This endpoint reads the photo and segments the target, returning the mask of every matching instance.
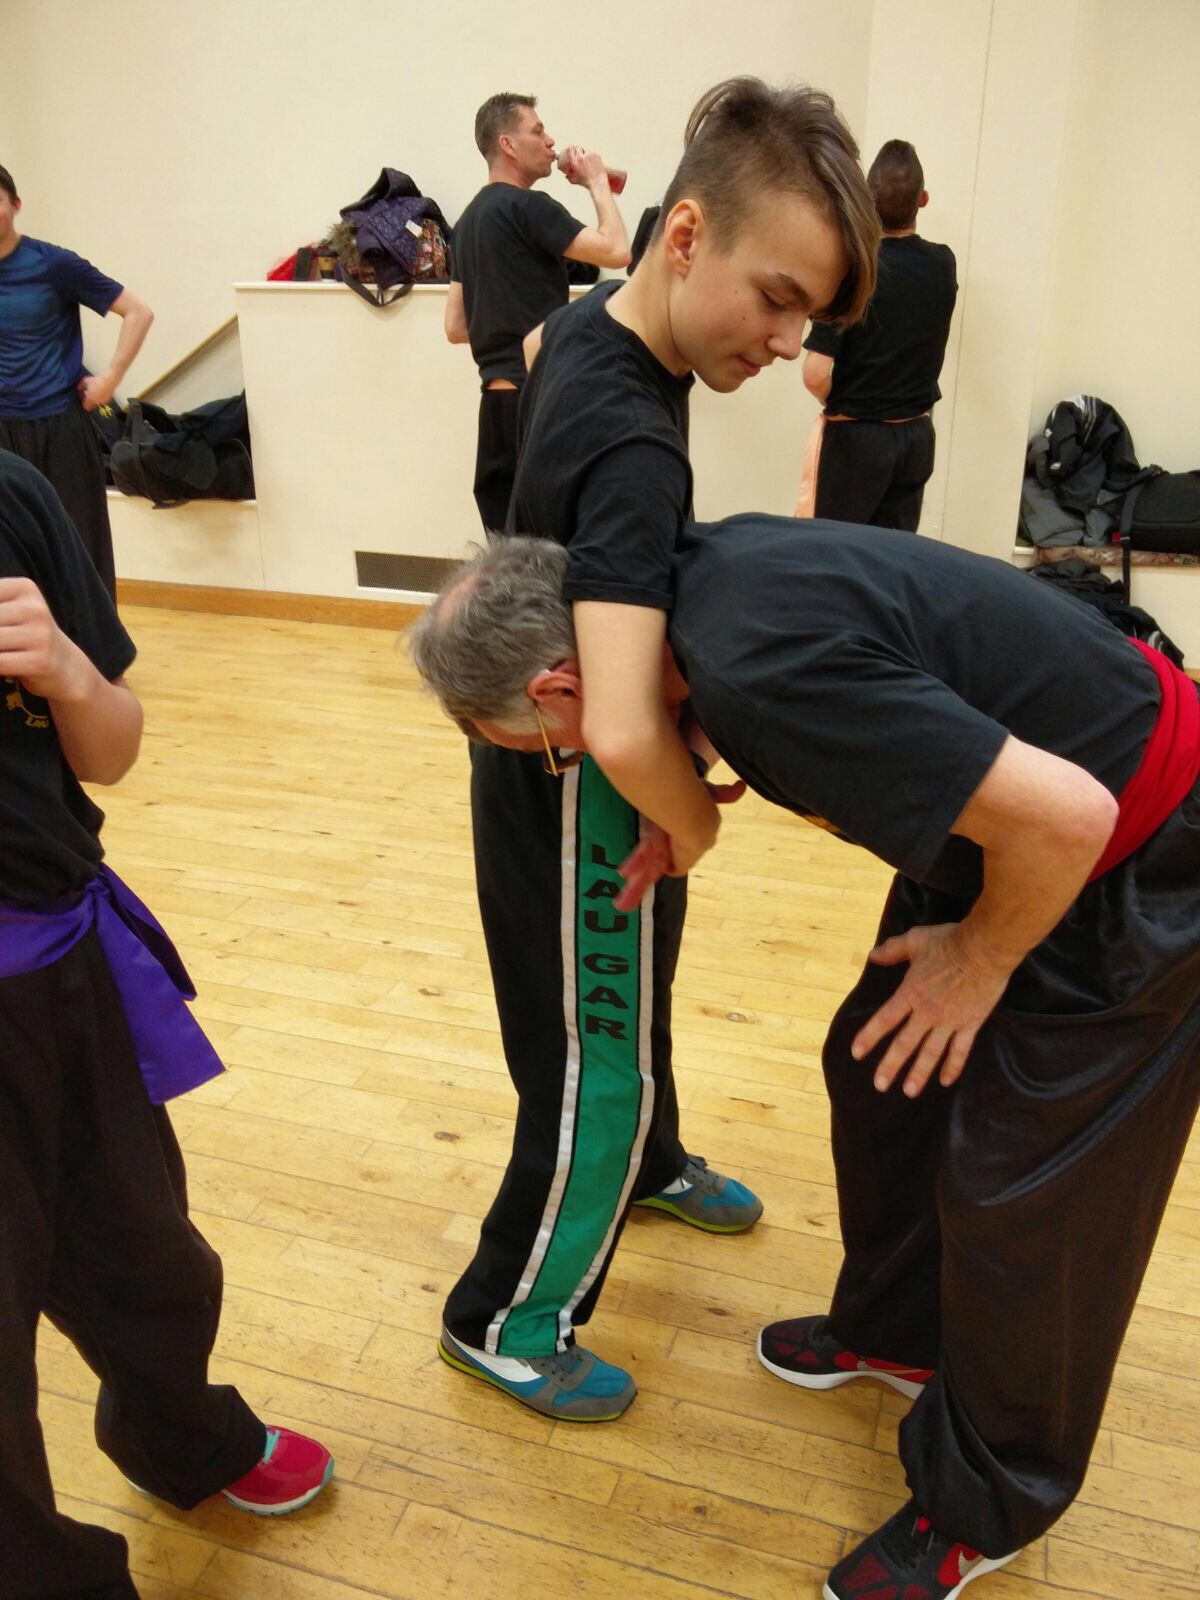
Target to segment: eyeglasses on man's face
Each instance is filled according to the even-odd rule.
[[[547,774],[554,777],[562,776],[564,772],[577,765],[583,760],[584,751],[576,750],[561,754],[556,758],[537,700],[532,701],[544,749],[543,767]]]

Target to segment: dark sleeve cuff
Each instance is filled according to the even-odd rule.
[[[569,601],[594,601],[618,604],[641,605],[669,613],[674,599],[668,591],[633,585],[622,585],[606,580],[568,577],[563,584],[563,596]]]

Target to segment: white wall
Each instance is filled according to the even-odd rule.
[[[1087,0],[1082,6],[1058,194],[1058,210],[1047,304],[1030,413],[1031,427],[1040,426],[1053,403],[1073,393],[1095,393],[1116,406],[1129,425],[1140,459],[1177,471],[1200,467],[1200,299],[1196,269],[1200,256],[1200,99],[1195,88],[1200,57],[1200,4],[1182,0]]]
[[[383,5],[365,0],[112,0],[102,8],[69,0],[4,0],[4,102],[11,124],[0,163],[11,167],[26,198],[23,227],[80,251],[150,300],[158,319],[128,386],[134,393],[231,314],[233,282],[261,278],[273,262],[322,230],[370,185],[384,163],[409,171],[453,221],[486,176],[471,136],[475,109],[499,88],[539,94],[548,128],[562,140],[589,143],[632,174],[622,203],[630,224],[659,195],[677,160],[686,113],[704,87],[734,72],[806,78],[832,90],[856,127],[863,115],[872,0],[760,0],[741,18],[722,0],[609,0],[593,10],[460,0]],[[106,359],[114,333],[88,317],[86,345],[92,362]],[[589,198],[556,175],[550,190],[587,215]]]
[[[934,475],[926,491],[921,520],[921,532],[941,538],[955,408],[963,314],[966,303],[979,145],[993,0],[925,0],[919,7],[902,0],[877,0],[873,21],[863,153],[867,164],[886,140],[900,137],[913,143],[923,163],[931,203],[919,214],[919,231],[924,237],[950,245],[956,256],[960,294],[950,332],[940,385],[943,399],[933,413],[938,442]]]
[[[963,290],[962,329],[955,400],[945,470],[944,536],[955,543],[992,556],[1008,556],[1015,540],[1020,487],[1028,433],[1028,399],[1033,387],[1055,221],[1057,178],[1073,64],[1074,37],[1081,0],[994,0],[991,10],[982,103],[976,150],[976,181]]]
[[[1000,556],[1012,547],[1025,438],[1055,399],[1081,388],[1105,395],[1124,412],[1143,457],[1174,467],[1198,465],[1200,299],[1192,286],[1200,228],[1193,202],[1200,113],[1191,80],[1200,49],[1198,0],[1139,0],[1133,31],[1129,0],[763,0],[740,14],[724,0],[611,0],[591,13],[451,0],[384,6],[359,0],[114,0],[102,10],[70,0],[5,0],[5,83],[0,105],[0,161],[12,167],[27,196],[27,228],[76,247],[149,298],[159,318],[128,386],[134,392],[232,312],[234,281],[259,278],[271,261],[321,230],[387,163],[409,169],[454,219],[484,176],[470,133],[476,105],[499,86],[540,93],[548,125],[562,140],[583,139],[632,172],[623,204],[630,223],[659,193],[677,158],[686,111],[704,86],[736,70],[809,79],[834,92],[869,157],[885,137],[910,137],[923,158],[933,199],[921,227],[957,250],[961,291],[936,418],[940,449],[922,530]],[[699,514],[792,508],[800,445],[813,410],[795,369],[776,369],[735,397],[695,396],[693,435]],[[239,354],[232,340],[224,349],[209,394],[233,386]],[[86,318],[92,361],[105,359],[115,331]],[[555,178],[554,191],[586,211],[587,198]],[[177,399],[181,405],[204,397],[200,375]],[[472,383],[464,351],[441,353]],[[295,385],[306,382],[303,345],[295,353]]]

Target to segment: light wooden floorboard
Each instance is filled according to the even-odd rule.
[[[641,1396],[620,1423],[586,1429],[548,1422],[448,1370],[433,1354],[441,1300],[470,1255],[508,1154],[513,1114],[473,895],[464,744],[425,698],[387,633],[330,625],[126,608],[142,656],[131,677],[147,707],[142,763],[103,799],[110,860],[168,924],[201,989],[196,1008],[230,1070],[174,1107],[198,1224],[224,1255],[228,1293],[214,1370],[270,1419],[321,1434],[339,1458],[335,1486],[299,1517],[264,1524],[214,1502],[187,1517],[136,1496],[91,1442],[92,1377],[54,1331],[42,1331],[43,1424],[64,1510],[125,1532],[145,1600],[550,1600],[810,1600],[830,1565],[904,1497],[894,1441],[904,1402],[868,1383],[817,1396],[780,1385],[757,1366],[751,1342],[761,1321],[821,1308],[831,1289],[840,1254],[819,1052],[825,1025],[869,949],[888,873],[868,857],[750,797],[728,816],[722,845],[695,873],[676,1008],[677,1076],[688,1144],[763,1193],[765,1222],[745,1239],[707,1239],[655,1215],[635,1215],[624,1237],[588,1342],[637,1373]],[[1200,1140],[1193,1138],[1131,1328],[1086,1487],[1058,1528],[978,1591],[982,1600],[1195,1600],[1200,1591]]]

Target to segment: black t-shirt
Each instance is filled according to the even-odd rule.
[[[453,232],[452,279],[461,282],[471,350],[484,383],[499,377],[521,385],[526,371],[521,343],[526,335],[556,309],[568,303],[569,285],[563,254],[584,226],[548,194],[503,183],[488,183],[467,206]]]
[[[0,677],[0,900],[34,905],[81,888],[94,877],[103,855],[99,835],[104,813],[86,796],[64,756],[46,702],[9,678]],[[72,523],[47,480],[28,463],[0,450],[0,578],[28,577],[39,587],[57,624],[109,680],[119,677],[131,664],[136,653]]]
[[[547,320],[540,350],[521,399],[518,464],[506,531],[552,538],[570,548],[570,562],[563,592],[567,599],[644,605],[669,611],[671,603],[671,558],[679,532],[691,513],[692,475],[687,456],[688,400],[693,378],[672,376],[638,337],[608,314],[607,303],[622,284],[603,285]]]
[[[1099,612],[1004,563],[906,533],[829,522],[749,515],[685,529],[675,562],[676,595],[669,638],[691,690],[691,706],[716,748],[753,789],[774,803],[821,820],[917,881],[972,899],[981,885],[981,852],[950,829],[986,775],[1008,734],[1084,767],[1116,796],[1134,771],[1156,719],[1160,693],[1151,666]]]
[[[804,348],[834,357],[832,386],[824,408],[832,415],[845,415],[864,420],[897,420],[930,411],[940,396],[938,383],[957,292],[955,257],[949,247],[912,235],[882,239],[879,250],[877,287],[862,321],[841,333],[830,324],[813,323]]]

